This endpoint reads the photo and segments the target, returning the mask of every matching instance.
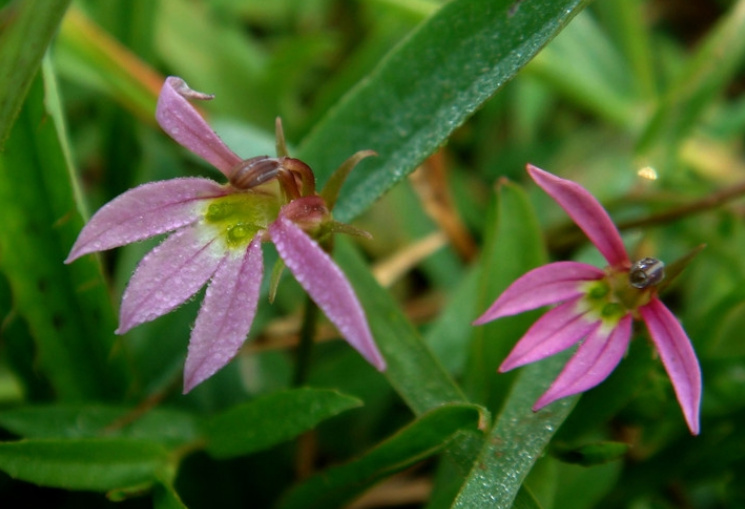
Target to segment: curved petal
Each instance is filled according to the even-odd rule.
[[[165,81],[158,99],[156,110],[156,119],[165,132],[181,145],[210,163],[228,177],[231,168],[241,162],[240,158],[227,147],[187,99],[210,100],[213,96],[196,92],[190,89],[182,79],[177,77],[168,77]]]
[[[613,329],[609,330],[601,326],[588,336],[547,391],[538,400],[533,407],[533,411],[537,411],[556,400],[585,391],[597,385],[607,378],[620,362],[627,350],[630,340],[633,320],[631,315],[625,315]]]
[[[101,208],[90,220],[81,231],[65,263],[69,263],[81,256],[92,252],[101,251],[124,245],[183,227],[197,221],[204,212],[204,200],[219,197],[228,194],[228,188],[208,179],[198,178],[180,178],[170,180],[145,184],[130,190],[119,196]]]
[[[581,282],[601,279],[605,273],[600,269],[583,263],[573,262],[556,262],[532,270],[518,279],[507,288],[484,314],[472,323],[476,325],[480,325],[498,318],[513,315],[547,305],[564,301],[582,295]]]
[[[586,313],[578,309],[580,297],[554,308],[543,315],[526,333],[518,342],[499,368],[499,372],[505,372],[520,366],[546,358],[570,347],[576,343],[599,326],[601,322],[597,320],[590,320]]]
[[[612,267],[628,267],[630,263],[627,253],[619,233],[606,211],[593,195],[577,183],[557,177],[528,163],[527,171],[536,183],[548,193],[567,213],[584,232],[609,263]]]
[[[269,232],[272,240],[275,244],[280,255],[299,283],[338,329],[343,337],[369,362],[379,370],[384,371],[386,364],[373,339],[363,310],[349,282],[339,268],[319,245],[288,219],[281,214],[277,220],[269,226]]]
[[[216,270],[225,254],[225,250],[218,241],[200,236],[197,227],[188,227],[174,233],[143,258],[129,282],[123,296],[120,312],[120,324],[116,334],[122,334],[139,324],[152,320],[173,310],[192,296],[203,286]]]
[[[222,368],[236,355],[247,336],[256,313],[263,273],[263,263],[260,237],[256,235],[244,253],[228,253],[212,278],[192,331],[184,372],[184,394],[188,392]]]
[[[660,355],[663,364],[670,378],[680,405],[691,433],[695,435],[699,434],[699,416],[702,386],[700,367],[696,356],[688,337],[677,319],[657,297],[653,297],[649,304],[638,308],[648,328],[651,337]]]

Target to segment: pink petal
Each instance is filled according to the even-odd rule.
[[[174,233],[158,246],[147,254],[139,264],[124,293],[120,311],[120,326],[115,333],[122,334],[139,324],[152,320],[173,310],[192,296],[202,287],[213,274],[219,265],[225,253],[224,248],[219,241],[203,237],[197,227],[187,227]]]
[[[349,282],[338,267],[316,242],[280,213],[279,218],[268,227],[270,235],[280,255],[297,280],[349,343],[369,362],[380,371],[385,370],[386,364],[375,344],[363,310]]]
[[[208,288],[191,335],[184,373],[184,393],[188,392],[226,365],[237,353],[247,337],[256,312],[263,273],[263,266],[260,236],[256,235],[244,253],[228,253],[214,275]]]
[[[130,190],[119,196],[101,208],[84,227],[74,245],[65,263],[69,263],[81,256],[92,252],[101,251],[124,245],[183,227],[197,221],[204,212],[204,200],[229,194],[228,188],[208,179],[196,178],[180,178],[165,181],[149,183]]]
[[[570,347],[576,343],[599,326],[601,322],[597,320],[590,320],[584,312],[578,310],[579,297],[554,308],[543,315],[526,333],[519,341],[499,368],[499,372],[505,372],[520,366],[546,358]]]
[[[584,232],[609,263],[612,267],[628,267],[630,264],[627,253],[617,229],[605,210],[595,197],[584,188],[574,182],[557,177],[528,163],[527,170],[535,182],[549,194],[567,213]]]
[[[602,270],[587,264],[575,262],[556,262],[532,270],[518,279],[506,289],[483,315],[473,322],[474,325],[480,325],[498,318],[515,314],[564,301],[582,294],[581,283],[602,278],[605,274]]]
[[[194,99],[209,100],[214,96],[196,92],[190,89],[182,79],[177,77],[168,77],[164,84],[159,97],[156,109],[156,119],[165,132],[181,145],[210,163],[228,177],[231,168],[241,162],[240,158],[227,147],[196,110],[186,99]]]
[[[657,297],[653,297],[649,304],[638,308],[647,326],[653,341],[660,355],[663,364],[672,382],[675,392],[691,433],[695,435],[699,434],[699,416],[702,386],[701,375],[699,364],[689,339],[679,322],[675,317]]]
[[[601,326],[588,336],[547,391],[539,399],[533,407],[534,412],[559,399],[585,391],[597,385],[607,378],[619,363],[627,350],[631,335],[632,319],[631,314],[622,318],[614,329],[608,330]]]

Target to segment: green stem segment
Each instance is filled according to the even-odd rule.
[[[292,387],[301,387],[306,383],[310,373],[311,359],[313,345],[313,341],[319,309],[309,296],[306,296],[305,310],[303,320],[300,331],[298,349],[297,347],[295,370]]]

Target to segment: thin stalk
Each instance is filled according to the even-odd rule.
[[[293,387],[301,387],[306,383],[309,376],[310,371],[313,342],[319,309],[309,296],[306,296],[305,310],[299,336],[299,341],[296,353],[296,357],[295,370],[293,380]]]

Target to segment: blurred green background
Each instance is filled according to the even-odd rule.
[[[0,470],[0,506],[5,507],[303,507],[333,507],[351,501],[375,481],[385,480],[349,507],[512,507],[546,508],[712,509],[745,507],[745,231],[745,0],[610,0],[582,1],[394,0],[124,0],[0,1],[0,136],[5,137],[0,163]],[[132,245],[67,265],[61,264],[89,213],[137,184],[188,175],[222,176],[160,132],[153,115],[160,84],[166,75],[180,75],[196,90],[215,94],[216,100],[200,106],[216,131],[241,158],[274,153],[274,118],[281,116],[292,152],[312,166],[321,184],[355,150],[375,149],[380,157],[360,163],[343,190],[336,217],[370,231],[374,240],[338,239],[336,258],[356,288],[386,357],[396,359],[385,377],[366,364],[325,321],[319,327],[309,386],[343,393],[291,394],[289,410],[236,416],[229,413],[267,396],[288,394],[304,296],[296,282],[286,276],[272,305],[263,297],[248,340],[238,359],[185,397],[179,392],[188,337],[201,297],[121,337],[114,336],[119,298],[137,262],[158,240]],[[607,381],[580,398],[567,400],[546,425],[517,401],[545,390],[560,364],[540,364],[526,374],[495,374],[497,366],[538,314],[530,313],[473,329],[470,324],[517,276],[549,259],[575,259],[602,266],[604,261],[553,202],[525,177],[527,162],[584,185],[607,207],[635,258],[651,255],[670,263],[703,243],[707,246],[662,298],[684,324],[699,356],[704,378],[701,436],[689,436],[669,382],[641,326],[626,358]],[[298,441],[275,440],[226,458],[213,450],[226,428],[269,430],[284,420],[299,423],[286,439],[313,428]],[[524,461],[484,467],[508,492],[480,484],[478,453],[494,455],[494,435],[484,438],[490,414]],[[328,488],[313,486],[293,498],[286,495],[301,479],[354,458],[368,462],[329,474]],[[368,452],[396,432],[403,437],[375,456]],[[513,411],[526,413],[523,427],[507,429]],[[29,449],[2,449],[22,436]],[[74,469],[83,457],[98,473]],[[325,500],[323,493],[336,490],[340,499]],[[365,405],[318,423],[360,403]]]

